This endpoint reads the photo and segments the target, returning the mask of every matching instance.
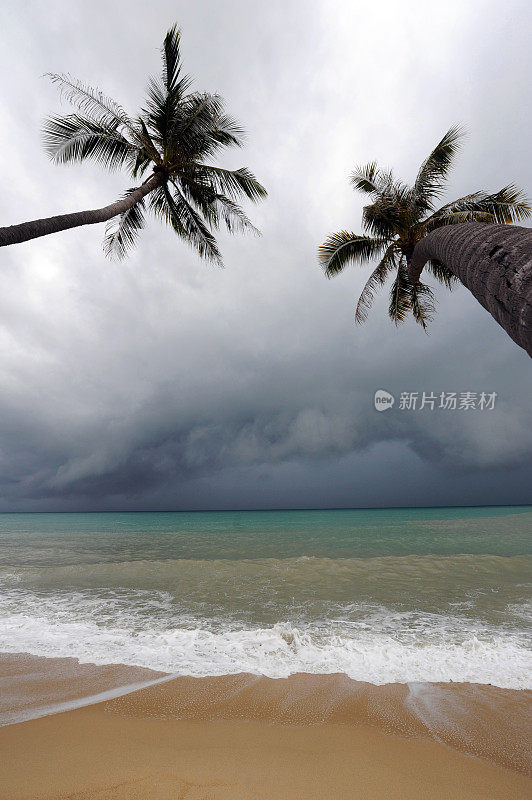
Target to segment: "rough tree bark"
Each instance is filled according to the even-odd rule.
[[[155,172],[146,182],[122,199],[102,208],[65,214],[36,220],[6,227],[0,228],[0,247],[19,243],[75,227],[107,221],[128,210],[140,200],[164,182],[166,176],[161,172]]]
[[[416,245],[409,266],[409,276],[412,282],[418,282],[422,270],[427,261],[433,259],[445,265],[471,292],[482,306],[487,309],[513,340],[532,356],[532,230],[518,226],[508,225],[492,225],[481,223],[465,223],[456,225],[443,226],[431,232]]]

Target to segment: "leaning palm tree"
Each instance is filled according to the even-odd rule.
[[[477,191],[437,208],[435,204],[443,193],[447,176],[463,135],[461,128],[453,127],[444,136],[420,167],[412,187],[397,181],[390,170],[382,170],[373,162],[354,170],[351,177],[353,187],[369,196],[373,202],[363,208],[362,220],[365,236],[344,231],[332,234],[319,249],[319,260],[328,278],[338,275],[350,262],[362,263],[379,258],[359,297],[355,315],[356,323],[365,321],[377,289],[385,284],[389,276],[394,275],[390,293],[388,314],[396,324],[405,320],[411,311],[415,320],[425,328],[434,311],[432,290],[418,280],[422,268],[414,275],[409,269],[414,251],[419,242],[440,227],[472,222],[504,225],[526,218],[532,207],[521,191],[511,184],[494,193]],[[423,263],[437,280],[450,288],[462,276],[452,269],[451,261],[438,260],[437,253],[426,253]]]
[[[408,267],[409,280],[412,284],[417,285],[424,266],[427,262],[436,261],[452,272],[462,284],[468,288],[477,300],[503,328],[512,339],[532,356],[532,229],[519,226],[467,222],[451,226],[443,226],[432,231],[416,245]]]
[[[180,53],[180,32],[175,25],[167,32],[162,49],[163,74],[160,79],[151,78],[148,83],[146,105],[136,117],[129,116],[122,106],[95,89],[66,75],[53,74],[49,76],[76,109],[76,113],[52,117],[44,123],[44,145],[57,164],[74,163],[91,160],[110,170],[125,169],[137,185],[127,189],[122,198],[102,208],[66,214],[0,228],[0,246],[10,245],[82,225],[108,222],[104,244],[106,254],[123,257],[134,243],[145,222],[145,212],[149,210],[166,223],[204,258],[221,263],[221,254],[213,231],[223,223],[230,232],[255,229],[237,202],[242,196],[256,202],[267,192],[247,168],[228,170],[211,163],[223,148],[243,145],[243,131],[236,121],[225,113],[222,99],[219,95],[190,91],[191,79],[182,73]]]

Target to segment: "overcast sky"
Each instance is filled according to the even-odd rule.
[[[387,317],[385,291],[364,326],[354,326],[354,306],[369,270],[356,266],[332,281],[325,280],[316,262],[316,247],[331,231],[359,230],[363,197],[353,194],[347,177],[356,164],[376,159],[411,181],[420,162],[452,124],[461,123],[470,132],[449,182],[448,199],[481,188],[495,190],[513,180],[532,196],[530,11],[528,1],[362,2],[350,0],[233,0],[26,2],[3,1],[0,54],[1,225],[103,205],[117,198],[131,182],[126,175],[104,173],[95,165],[55,167],[43,152],[40,129],[45,115],[69,110],[42,73],[67,71],[103,89],[133,112],[141,105],[147,76],[159,71],[159,48],[167,28],[176,21],[182,28],[184,65],[200,90],[219,91],[249,134],[245,148],[222,156],[223,166],[248,166],[269,189],[267,201],[245,209],[262,232],[261,238],[220,236],[226,269],[206,265],[172,233],[151,220],[132,258],[119,264],[105,259],[102,249],[103,225],[69,231],[0,250],[0,510],[28,510],[331,507],[532,503],[531,360],[464,289],[437,288],[438,312],[428,336],[412,322],[396,328]],[[494,410],[401,410],[400,392],[497,392]],[[393,409],[379,413],[374,409],[374,391],[383,388],[397,396]]]

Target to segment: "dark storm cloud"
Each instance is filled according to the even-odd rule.
[[[0,508],[156,508],[528,502],[532,450],[529,360],[464,290],[438,291],[439,311],[427,337],[412,322],[396,330],[385,317],[386,297],[380,298],[365,327],[353,326],[353,305],[368,270],[355,269],[327,283],[316,266],[315,247],[332,229],[359,229],[362,201],[351,193],[346,176],[356,163],[376,158],[410,180],[421,159],[451,123],[462,122],[471,131],[448,188],[453,195],[515,181],[532,194],[532,177],[526,132],[531,129],[532,111],[527,96],[531,62],[523,3],[450,3],[354,5],[350,3],[241,2],[154,3],[148,16],[140,3],[8,4],[4,16],[1,127],[4,185],[0,206],[2,224],[105,203],[123,191],[126,179],[87,166],[60,169],[46,161],[39,138],[41,118],[60,107],[53,88],[38,76],[48,71],[65,71],[92,81],[133,109],[140,103],[146,74],[158,70],[158,44],[177,13],[183,29],[184,63],[202,89],[219,90],[250,133],[245,149],[223,160],[229,166],[249,165],[270,190],[267,202],[248,211],[263,232],[261,239],[221,237],[226,270],[212,269],[155,223],[149,225],[130,261],[119,265],[103,259],[99,229],[76,230],[2,251],[0,258]],[[375,411],[372,396],[378,387],[393,391],[497,391],[496,409],[482,412]]]

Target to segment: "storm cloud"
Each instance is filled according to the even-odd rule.
[[[248,132],[246,147],[223,158],[225,167],[249,166],[269,190],[268,200],[246,209],[263,236],[220,237],[226,267],[222,270],[202,263],[186,245],[152,221],[127,262],[111,262],[103,257],[101,226],[69,231],[0,251],[0,510],[294,507],[529,503],[532,448],[530,360],[464,289],[437,288],[438,312],[427,337],[412,321],[396,328],[386,316],[387,297],[380,296],[365,326],[354,327],[354,303],[369,271],[358,266],[327,282],[316,263],[316,247],[332,230],[360,230],[362,198],[352,193],[347,176],[356,164],[376,159],[411,181],[420,162],[451,124],[462,122],[470,133],[449,181],[449,199],[479,188],[496,189],[513,180],[532,196],[530,77],[532,64],[528,7],[524,2],[375,3],[235,0],[170,3],[110,2],[56,2],[3,3],[2,21],[0,134],[2,158],[1,225],[101,205],[118,197],[128,185],[126,176],[105,174],[95,166],[55,167],[44,154],[39,133],[44,115],[65,109],[43,72],[68,72],[102,88],[134,112],[141,105],[147,75],[159,71],[159,47],[166,29],[176,21],[183,29],[183,60],[198,89],[220,92]],[[400,409],[401,392],[497,392],[494,410]],[[395,407],[381,414],[374,409],[374,391],[381,388],[395,394]]]

